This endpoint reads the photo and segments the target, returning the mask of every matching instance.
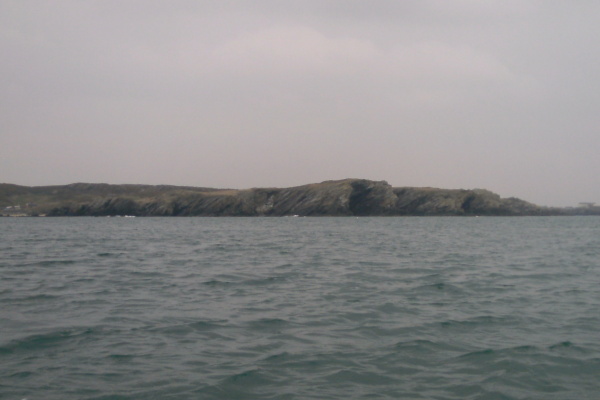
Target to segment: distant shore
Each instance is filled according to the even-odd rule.
[[[386,182],[361,179],[345,179],[285,188],[257,188],[242,190],[160,185],[120,185],[79,183],[67,185],[30,187],[11,184],[0,184],[0,215],[12,217],[41,216],[527,216],[560,215],[600,215],[600,207],[587,203],[583,207],[571,208],[543,207],[515,198],[502,198],[498,195],[485,189],[449,189],[402,187],[393,187]]]

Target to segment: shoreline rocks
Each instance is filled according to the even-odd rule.
[[[257,188],[241,190],[158,185],[116,185],[80,183],[60,186],[30,187],[6,184],[0,184],[0,207],[5,208],[18,203],[35,205],[20,208],[20,212],[31,216],[44,214],[50,216],[106,216],[121,215],[144,216],[373,216],[518,216],[545,215],[578,215],[569,209],[543,207],[515,198],[503,198],[492,192],[482,189],[448,189],[401,187],[394,188],[386,182],[361,179],[345,179],[285,188]],[[587,210],[587,214],[593,214],[592,210]]]

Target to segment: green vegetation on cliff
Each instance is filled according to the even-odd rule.
[[[526,215],[564,215],[569,213],[562,209],[541,207],[515,198],[506,199],[486,190],[457,190],[407,187],[393,188],[387,182],[358,179],[347,179],[287,188],[258,188],[241,190],[173,186],[88,184],[82,183],[58,186],[29,187],[0,183],[0,213],[4,215],[91,216],[126,215],[143,216],[287,216],[291,215],[310,216],[380,216],[437,215],[460,216],[485,215],[521,216]]]

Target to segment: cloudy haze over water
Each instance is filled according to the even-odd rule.
[[[543,205],[571,206],[584,201],[600,202],[600,45],[600,1],[455,0],[421,1],[378,0],[130,1],[54,1],[0,0],[0,181],[32,186],[86,182],[165,184],[239,188],[276,186],[283,187],[350,177],[385,180],[394,186],[429,186],[447,188],[487,188],[505,197],[514,196]]]

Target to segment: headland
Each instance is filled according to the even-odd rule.
[[[600,207],[592,206],[581,208],[556,208],[539,206],[517,198],[502,198],[497,194],[484,189],[444,189],[424,187],[393,187],[386,182],[363,179],[345,179],[285,188],[219,189],[186,186],[76,183],[67,185],[29,187],[10,184],[0,184],[0,213],[4,216],[114,216],[119,215],[142,216],[532,216],[555,215],[600,215]]]

